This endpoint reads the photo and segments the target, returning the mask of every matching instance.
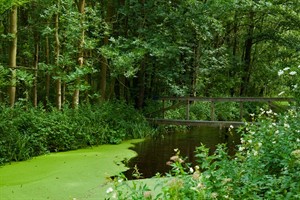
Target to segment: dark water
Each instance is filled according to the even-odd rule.
[[[175,155],[174,149],[179,149],[183,157],[187,157],[187,162],[191,163],[195,165],[194,151],[197,146],[200,146],[201,143],[210,149],[211,153],[216,149],[216,145],[222,143],[226,143],[229,150],[229,154],[234,154],[235,149],[235,145],[239,143],[240,137],[236,134],[229,134],[227,130],[223,129],[220,130],[218,127],[192,127],[191,130],[185,133],[179,133],[181,132],[166,134],[163,138],[153,139],[149,139],[135,145],[132,149],[138,153],[137,157],[133,158],[128,162],[127,166],[132,168],[123,174],[129,179],[133,179],[132,176],[134,166],[137,165],[137,167],[142,174],[143,178],[149,178],[154,176],[158,172],[164,174],[171,169],[166,163],[170,158],[171,156]]]

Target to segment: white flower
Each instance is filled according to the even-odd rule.
[[[279,70],[278,72],[278,76],[280,76],[285,73],[284,72],[283,70]]]
[[[261,147],[262,145],[261,141],[260,143],[259,141],[258,146]]]
[[[241,146],[240,146],[239,149],[239,151],[242,151],[246,148]]]
[[[279,130],[277,130],[276,129],[275,134],[279,134]]]
[[[251,117],[254,117],[255,115],[256,114],[253,113],[249,114]]]
[[[292,71],[288,74],[293,75],[297,74],[297,72],[296,71]]]
[[[283,91],[279,93],[278,96],[280,96],[286,92]]]
[[[290,128],[290,125],[285,123],[284,126],[286,128]]]
[[[242,144],[243,143],[246,141],[242,138],[240,139]]]
[[[108,194],[112,192],[113,192],[113,188],[111,187],[109,187],[106,191],[107,195]]]
[[[235,127],[232,125],[231,124],[229,128],[232,129]]]
[[[253,154],[254,156],[258,155],[258,151],[254,150],[253,149]]]
[[[193,168],[190,167],[189,169],[190,173],[193,173],[194,172]]]
[[[274,144],[276,144],[276,141],[271,142]]]
[[[286,71],[290,69],[291,68],[287,67],[282,70]]]

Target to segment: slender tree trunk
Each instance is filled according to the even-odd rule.
[[[84,42],[85,38],[84,21],[85,4],[85,0],[79,0],[78,5],[78,9],[81,15],[81,21],[80,19],[81,29],[81,36],[80,40],[78,58],[78,62],[79,68],[81,68],[83,67],[84,59]],[[79,76],[76,80],[74,93],[73,94],[73,101],[72,106],[74,109],[78,108],[79,103],[79,99],[80,89],[79,91],[80,84],[80,80]]]
[[[137,108],[140,109],[142,108],[144,103],[145,89],[145,58],[141,63],[141,68],[138,74],[138,87],[139,89],[137,103]]]
[[[55,38],[56,44],[55,48],[56,62],[57,67],[59,67],[60,48],[59,33],[59,15],[58,12],[55,16]],[[57,78],[56,83],[56,105],[58,110],[61,110],[62,104],[62,98],[61,83],[61,79],[62,78]],[[59,77],[59,75],[57,76]],[[58,3],[59,5],[59,2]]]
[[[106,99],[107,78],[108,63],[107,59],[103,56],[102,57],[101,62],[100,79],[100,88],[101,98],[100,100],[102,101]],[[111,24],[113,13],[113,3],[112,1],[108,1],[107,6],[107,11],[105,19],[106,23],[107,23],[112,26],[112,22]],[[104,45],[108,45],[109,43],[109,37],[107,34],[104,38]]]
[[[45,106],[47,105],[49,101],[50,89],[50,79],[51,81],[50,73],[48,70],[46,73],[46,93],[44,105]],[[49,38],[50,37],[46,36],[46,64],[49,65],[50,63],[50,53]]]
[[[34,73],[34,77],[33,94],[33,103],[34,107],[37,107],[38,101],[38,94],[37,90],[38,92],[37,86],[38,82],[37,78],[38,80],[38,70],[39,54],[39,46],[37,32],[34,37],[36,42],[35,47],[35,54],[34,69],[35,69]]]
[[[254,23],[254,12],[252,11],[250,11],[249,16],[249,20],[248,33],[246,37],[247,37],[245,43],[245,51],[243,60],[244,62],[244,71],[242,79],[242,84],[240,94],[242,96],[244,96],[248,94],[249,85],[251,69],[251,57],[253,42]]]
[[[14,36],[10,44],[9,59],[9,66],[11,69],[11,78],[9,90],[9,102],[11,107],[14,107],[16,95],[16,84],[17,80],[16,73],[16,65],[17,45],[17,6],[13,6],[10,13],[10,34],[12,34]]]

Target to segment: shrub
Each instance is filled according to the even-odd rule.
[[[72,150],[92,145],[107,144],[115,144],[127,139],[140,138],[153,134],[152,130],[143,116],[139,113],[131,106],[119,101],[107,102],[100,105],[83,105],[76,110],[65,108],[61,111],[54,109],[47,111],[42,108],[29,108],[26,110],[20,107],[16,107],[13,109],[2,106],[0,116],[0,164],[12,161],[17,161],[29,159],[30,157],[52,152]]]
[[[123,199],[123,195],[129,194],[134,197],[141,196],[141,191],[153,194],[148,199],[255,199],[300,199],[300,116],[297,111],[292,110],[282,115],[278,115],[270,110],[269,111],[261,110],[261,113],[257,116],[252,115],[252,119],[257,118],[254,123],[250,123],[238,130],[242,134],[241,144],[237,146],[237,154],[233,157],[229,156],[225,144],[220,144],[213,155],[209,155],[209,151],[206,147],[202,146],[196,148],[196,156],[198,165],[191,168],[189,164],[185,164],[183,159],[178,153],[175,155],[177,159],[171,159],[173,168],[171,172],[167,183],[162,180],[162,184],[158,184],[157,187],[161,187],[161,191],[155,193],[146,185],[141,182],[139,186],[131,187],[127,187],[128,192],[119,192],[120,182],[116,183],[115,194],[119,199]],[[123,181],[122,184],[128,184]]]

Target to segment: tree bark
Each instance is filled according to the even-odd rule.
[[[17,45],[17,6],[13,6],[10,13],[10,34],[14,35],[13,36],[13,38],[10,44],[9,59],[9,66],[11,70],[11,77],[9,91],[9,102],[11,107],[14,107],[16,95],[16,86],[17,82],[16,69],[16,65]]]
[[[83,67],[84,59],[84,43],[85,37],[84,22],[85,4],[85,0],[79,0],[78,4],[78,10],[81,15],[80,23],[81,27],[81,35],[78,52],[78,62],[79,68],[81,68]],[[79,104],[79,99],[80,91],[79,86],[80,88],[80,77],[79,77],[76,79],[75,88],[73,95],[72,107],[75,109],[77,109]]]
[[[244,62],[244,71],[242,79],[242,83],[240,92],[240,96],[243,96],[248,95],[249,83],[250,79],[251,67],[251,57],[253,42],[254,23],[254,12],[252,11],[250,11],[249,16],[249,21],[248,32],[246,37],[245,46],[245,51],[243,60]]]
[[[55,53],[56,59],[55,57],[56,63],[56,67],[59,67],[60,48],[59,31],[59,16],[58,12],[55,16],[55,38],[56,44],[55,49]],[[61,83],[61,79],[62,78],[57,78],[56,83],[56,105],[58,110],[61,110],[62,106],[62,98]],[[58,0],[58,4],[59,4],[59,0]],[[59,77],[59,73],[58,76]]]
[[[33,103],[34,107],[37,107],[38,101],[38,94],[37,90],[38,91],[37,87],[38,83],[38,70],[39,54],[39,45],[38,41],[39,41],[37,34],[38,33],[35,33],[35,37],[34,38],[36,43],[35,46],[35,52],[34,69],[35,69],[34,73],[34,77],[33,94]]]
[[[100,79],[100,91],[101,95],[100,100],[103,101],[106,99],[107,80],[108,60],[104,56],[102,56],[101,61]],[[109,0],[107,3],[107,12],[105,18],[105,22],[111,26],[111,30],[112,28],[112,19],[114,6],[113,8],[113,2]],[[108,45],[109,43],[109,37],[107,34],[104,38],[104,45]]]

